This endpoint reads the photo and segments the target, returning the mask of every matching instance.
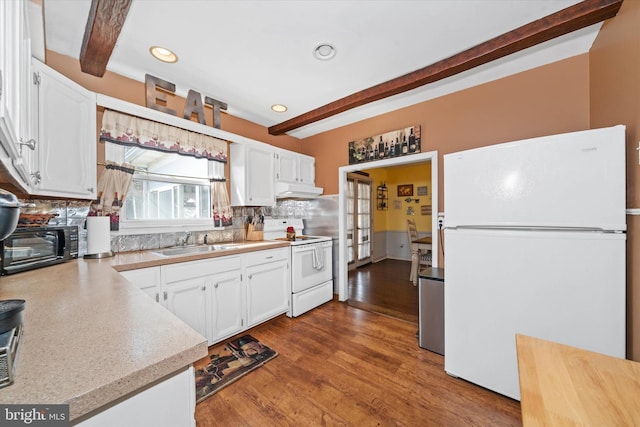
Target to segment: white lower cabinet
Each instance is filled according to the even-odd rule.
[[[199,278],[183,280],[165,284],[163,293],[166,306],[171,312],[186,323],[193,329],[208,339],[210,335],[210,328],[208,316],[209,307],[207,291],[208,277],[197,277]]]
[[[94,415],[81,421],[73,424],[78,427],[102,427],[125,426],[147,427],[166,426],[174,426],[195,427],[195,376],[194,367],[190,366],[141,389],[137,392],[127,396],[104,408],[99,409]]]
[[[207,339],[209,346],[234,335],[288,311],[290,294],[290,251],[287,247],[250,252],[239,255],[233,255],[120,272],[123,276]]]
[[[232,256],[174,264],[161,267],[162,299],[170,311],[207,339],[210,345],[223,337],[228,337],[242,330],[243,318],[243,294],[241,276],[241,256]]]
[[[157,302],[160,302],[161,285],[160,276],[160,267],[150,267],[146,268],[124,271],[120,273],[133,284],[152,298]]]
[[[231,272],[218,274],[212,277],[211,296],[209,299],[211,302],[211,333],[207,337],[210,345],[223,339],[230,337],[243,330],[245,325],[244,318],[244,303],[245,299],[240,270]]]
[[[248,327],[251,327],[276,316],[288,310],[290,293],[289,248],[281,248],[247,254],[247,265],[246,269],[247,279],[247,313]]]

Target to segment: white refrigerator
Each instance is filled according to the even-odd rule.
[[[515,399],[520,399],[515,334],[520,333],[618,357],[625,358],[625,246],[626,242],[625,199],[625,126],[606,128],[537,138],[501,144],[444,155],[445,257],[445,372]]]

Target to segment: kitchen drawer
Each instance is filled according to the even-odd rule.
[[[164,283],[170,283],[230,271],[241,269],[241,257],[238,255],[234,256],[226,256],[213,259],[185,262],[177,264],[162,266],[163,277]]]
[[[301,292],[292,294],[292,297],[290,311],[290,317],[296,317],[312,309],[333,299],[333,280],[330,280],[319,285]]]
[[[247,266],[259,265],[280,260],[285,260],[289,258],[290,248],[287,247],[283,248],[274,249],[251,252],[246,254]]]

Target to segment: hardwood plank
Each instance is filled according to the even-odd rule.
[[[280,353],[277,357],[197,405],[196,418],[198,426],[229,425],[257,426],[272,425],[437,425],[520,426],[520,403],[444,373],[444,357],[418,347],[414,324],[351,307],[344,303],[332,301],[297,318],[279,317],[247,332]]]
[[[348,283],[349,289],[349,304],[367,311],[371,311],[411,322],[417,325],[418,321],[418,288],[409,280],[411,264],[409,261],[387,259],[366,265],[353,270],[349,271]]]
[[[450,57],[423,68],[352,94],[275,125],[268,128],[270,135],[281,135],[287,132],[360,106],[388,97],[452,76],[555,38],[613,17],[617,14],[623,0],[586,0],[494,38]]]
[[[99,77],[103,76],[106,70],[107,65],[127,16],[132,0],[92,0],[90,10],[85,29],[79,61],[83,72]]]

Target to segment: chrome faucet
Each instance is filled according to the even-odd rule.
[[[184,234],[184,236],[181,241],[180,245],[182,246],[186,246],[188,243],[188,241],[192,233],[190,231],[186,231]]]

